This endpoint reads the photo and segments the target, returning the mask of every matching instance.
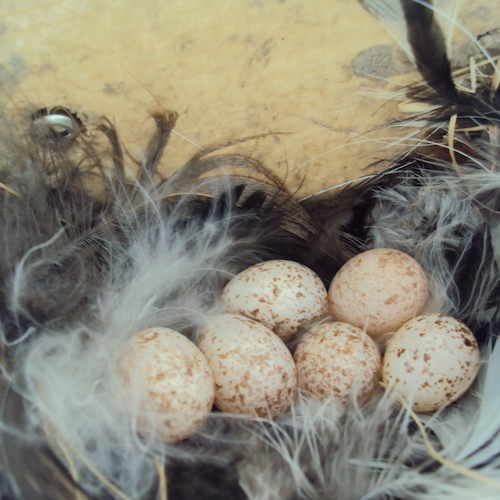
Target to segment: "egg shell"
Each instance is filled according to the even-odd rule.
[[[303,336],[297,347],[294,356],[298,373],[299,387],[320,401],[332,399],[340,406],[346,406],[350,398],[356,396],[360,403],[364,402],[378,388],[381,368],[381,357],[379,349],[373,340],[362,330],[352,325],[340,322],[333,322],[317,326]]]
[[[377,339],[385,333],[392,332],[409,320],[421,313],[428,299],[428,284],[426,276],[418,262],[405,253],[391,249],[382,248],[366,251],[356,256],[347,262],[334,277],[328,291],[329,306],[330,312],[335,320],[352,324],[363,329],[371,336]]]
[[[401,327],[388,342],[383,360],[382,381],[393,389],[412,405],[414,411],[419,412],[433,411],[459,398],[471,385],[479,368],[480,354],[477,342],[472,333],[463,323],[451,317],[439,314],[432,314],[416,317]]]
[[[205,421],[213,405],[214,397],[214,381],[206,359],[194,343],[181,334],[171,329],[160,327],[154,327],[139,332],[130,340],[122,357],[119,367],[130,404],[130,411],[136,417],[139,431],[147,435],[155,431],[164,441],[178,441],[192,435]]]
[[[225,313],[210,318],[200,331],[198,346],[207,358],[215,380],[215,404],[222,411],[231,413],[273,418],[285,411],[293,399],[297,386],[296,368],[291,354],[281,339],[265,326],[253,320],[243,316]]]
[[[245,270],[236,276],[226,285],[221,297],[221,304],[224,312],[241,314],[265,324],[286,342],[291,340],[301,331],[308,328],[310,324],[325,315],[327,311],[327,291],[320,278],[310,269],[296,262],[284,260],[273,260],[260,263]]]

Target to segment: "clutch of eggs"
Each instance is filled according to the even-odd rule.
[[[124,386],[134,397],[134,414],[139,432],[146,433],[154,429],[164,441],[180,440],[194,433],[204,422],[214,403],[220,411],[274,419],[290,406],[298,388],[315,399],[334,402],[343,408],[354,396],[361,404],[377,391],[380,380],[410,403],[415,411],[432,411],[459,398],[472,383],[479,367],[479,348],[471,331],[459,321],[443,315],[421,315],[429,296],[427,279],[419,264],[409,255],[390,249],[375,249],[360,254],[346,263],[335,276],[328,291],[313,271],[297,263],[284,260],[267,261],[248,268],[227,284],[220,298],[223,313],[209,319],[199,333],[198,347],[181,334],[165,328],[152,328],[139,333],[129,343],[120,365]],[[378,345],[385,333],[393,333],[382,358]],[[286,345],[299,338],[293,357]]]

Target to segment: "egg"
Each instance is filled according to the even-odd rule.
[[[392,249],[380,248],[363,252],[347,262],[334,277],[328,291],[329,310],[335,320],[352,324],[363,329],[371,336],[376,339],[380,338],[383,334],[394,331],[406,322],[422,312],[428,298],[428,284],[426,276],[418,262],[405,253]]]
[[[320,278],[311,270],[296,262],[284,260],[272,260],[255,265],[245,270],[236,276],[226,285],[221,297],[221,304],[224,312],[242,314],[265,324],[286,342],[293,340],[300,332],[308,328],[310,324],[325,315],[327,310],[327,291]]]
[[[411,404],[414,411],[419,412],[433,411],[459,398],[471,385],[479,368],[480,354],[476,339],[466,325],[451,317],[439,314],[430,314],[414,318],[401,327],[388,342],[383,360],[382,381]]]
[[[253,320],[243,316],[225,313],[213,317],[207,321],[200,331],[198,346],[207,359],[215,380],[215,404],[221,411],[269,418],[273,418],[284,412],[291,403],[297,388],[296,368],[291,354],[281,339],[265,326]]]
[[[148,435],[153,431],[162,439],[168,442],[181,440],[193,434],[205,421],[212,408],[214,400],[214,381],[206,359],[194,343],[181,334],[168,328],[154,327],[139,332],[128,343],[120,361],[119,370],[124,383],[131,414],[136,418],[139,432]]]
[[[355,395],[360,403],[364,402],[379,386],[381,363],[381,356],[378,348],[373,340],[360,328],[341,322],[332,322],[315,327],[303,336],[296,349],[294,356],[298,373],[299,387],[316,399],[320,401],[332,400],[340,406],[345,407],[351,397]]]

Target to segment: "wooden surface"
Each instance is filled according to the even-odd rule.
[[[273,133],[266,137],[234,146],[232,150],[255,157],[282,176],[291,190],[303,195],[364,174],[372,161],[394,153],[384,149],[394,130],[372,130],[400,114],[391,93],[418,77],[405,62],[401,51],[380,25],[354,0],[189,0],[109,0],[13,0],[0,2],[0,80],[2,84],[0,104],[23,111],[57,105],[67,106],[92,119],[105,115],[115,123],[123,142],[132,155],[139,157],[154,127],[149,112],[168,108],[181,114],[161,167],[165,173],[174,171],[201,148],[248,136]],[[497,27],[498,0],[463,2],[460,19],[475,36]],[[371,76],[363,75],[363,71],[376,72]]]

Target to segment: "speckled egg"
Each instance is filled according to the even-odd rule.
[[[330,312],[335,320],[350,323],[363,329],[371,336],[376,339],[388,332],[392,332],[408,321],[422,312],[428,298],[428,283],[424,272],[418,262],[405,253],[392,249],[380,248],[364,252],[351,259],[341,268],[332,281],[328,294]]]
[[[155,327],[141,331],[130,340],[121,360],[119,367],[127,393],[131,414],[137,418],[138,430],[147,435],[155,431],[164,441],[178,441],[192,435],[205,421],[213,405],[214,397],[214,381],[206,359],[194,343],[181,334],[168,328]]]
[[[241,314],[265,324],[286,342],[290,341],[313,322],[325,315],[327,311],[327,291],[319,277],[311,270],[296,262],[284,260],[272,260],[255,265],[245,270],[233,278],[226,286],[221,297],[221,304],[225,312]]]
[[[393,389],[412,405],[414,411],[420,412],[433,411],[457,399],[469,388],[479,368],[480,354],[477,342],[472,333],[463,323],[451,317],[438,314],[432,314],[416,317],[401,327],[388,342],[383,360],[382,381]]]
[[[380,378],[381,356],[378,348],[373,340],[363,331],[355,326],[340,322],[333,322],[317,326],[303,336],[297,347],[294,356],[298,373],[299,387],[320,401],[325,401],[331,399],[341,406],[345,406],[350,398],[356,396],[360,403],[364,402],[378,387]]]
[[[297,386],[296,368],[291,354],[281,339],[265,326],[244,316],[225,313],[210,318],[200,331],[198,346],[207,359],[215,380],[215,404],[222,411],[231,413],[273,418],[285,411],[293,399]]]

